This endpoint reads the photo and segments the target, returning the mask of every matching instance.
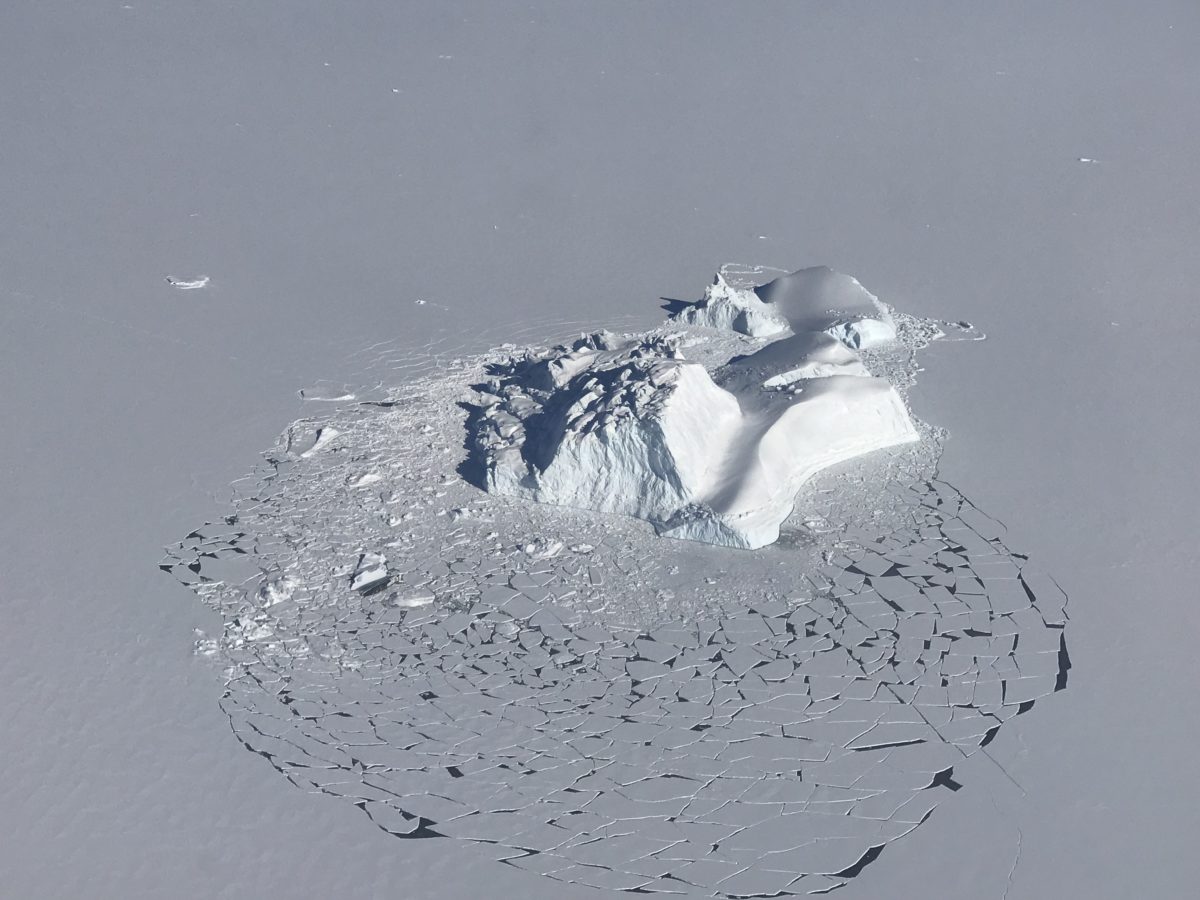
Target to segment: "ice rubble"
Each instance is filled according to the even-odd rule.
[[[487,491],[543,502],[643,518],[664,535],[750,549],[775,542],[800,487],[819,470],[875,450],[918,440],[918,433],[895,386],[869,372],[857,351],[882,346],[897,337],[892,313],[855,279],[821,266],[785,275],[757,288],[741,287],[719,274],[701,301],[674,317],[675,330],[622,337],[604,331],[517,361],[484,389],[473,437]],[[713,329],[773,340],[711,368],[684,355],[695,346],[713,341]]]
[[[432,345],[414,359],[379,352],[377,360],[406,380],[388,391],[320,411],[293,424],[235,492],[235,509],[172,546],[161,565],[222,616],[225,631],[211,640],[198,633],[197,650],[226,666],[222,705],[239,740],[299,786],[349,801],[389,834],[406,839],[457,839],[477,843],[506,864],[574,886],[734,898],[823,895],[849,882],[963,785],[1001,727],[1067,683],[1066,596],[1003,543],[1003,528],[936,476],[942,432],[917,420],[923,439],[822,471],[804,486],[779,543],[758,553],[657,538],[636,518],[578,514],[566,507],[483,493],[463,479],[479,461],[462,434],[547,427],[567,418],[569,384],[590,369],[616,384],[622,366],[646,367],[662,380],[696,376],[708,392],[766,403],[790,403],[793,393],[883,375],[902,398],[919,370],[915,354],[937,337],[980,339],[974,328],[895,314],[896,340],[857,351],[820,328],[793,323],[770,340],[681,321],[635,338],[596,333],[566,351],[521,353],[513,343],[474,357],[457,345]],[[745,292],[771,276],[725,267],[729,289]],[[471,387],[491,378],[479,408],[464,408]],[[503,403],[517,408],[510,422],[497,416]]]

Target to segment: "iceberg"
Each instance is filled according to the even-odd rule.
[[[662,535],[748,549],[774,543],[802,485],[820,470],[873,451],[919,439],[902,397],[887,380],[872,375],[858,352],[896,339],[891,311],[852,277],[821,267],[797,271],[755,289],[740,288],[719,274],[702,299],[670,320],[677,329],[623,337],[601,330],[571,344],[516,359],[482,390],[470,437],[486,491],[534,501],[645,519]],[[720,340],[716,330],[772,341],[713,366],[685,357],[685,352]]]
[[[692,325],[731,330],[753,337],[773,337],[790,331],[794,334],[824,331],[853,349],[864,349],[881,345],[896,338],[893,318],[888,308],[853,277],[820,265],[799,270],[756,288],[736,286],[719,273],[702,300],[679,315],[679,321]]]

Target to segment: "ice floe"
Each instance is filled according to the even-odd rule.
[[[209,276],[201,276],[197,278],[178,278],[171,276],[166,276],[165,281],[170,285],[181,290],[192,290],[201,289],[207,287],[210,282]]]

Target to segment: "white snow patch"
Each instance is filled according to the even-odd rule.
[[[270,606],[291,599],[300,581],[289,575],[278,576],[264,581],[258,591],[258,597],[263,606]]]
[[[523,545],[522,549],[527,556],[534,560],[541,560],[554,558],[560,554],[564,548],[564,542],[557,540],[547,540],[539,538]]]

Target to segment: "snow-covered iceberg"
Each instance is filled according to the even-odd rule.
[[[852,278],[822,267],[802,270],[756,288],[740,286],[719,275],[700,302],[676,315],[667,328],[629,337],[600,331],[567,345],[517,358],[482,389],[472,439],[483,486],[489,491],[541,502],[638,517],[650,521],[662,535],[752,549],[774,542],[801,486],[821,469],[869,452],[919,439],[904,402],[890,382],[872,375],[857,351],[894,341],[896,331],[890,310]],[[732,345],[722,331],[760,340]]]
[[[758,287],[743,287],[733,284],[720,272],[700,302],[679,314],[680,321],[695,325],[729,329],[754,337],[773,337],[790,331],[795,334],[826,332],[856,350],[877,346],[896,339],[893,317],[886,306],[852,277],[821,265],[784,275]]]

